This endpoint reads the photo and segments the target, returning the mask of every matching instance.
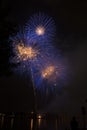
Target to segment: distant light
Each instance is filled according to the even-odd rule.
[[[31,114],[35,113],[33,112],[32,110]]]
[[[43,26],[39,26],[35,29],[37,30],[35,31],[37,35],[44,35],[45,31],[45,28]]]
[[[41,119],[43,117],[40,115],[38,115],[38,119]]]

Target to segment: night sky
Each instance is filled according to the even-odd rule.
[[[14,1],[10,0],[4,1],[6,0],[1,0],[3,1],[2,6],[0,6],[2,10],[1,14],[0,12],[1,17],[0,19],[2,19],[4,14],[3,15],[3,11],[6,8],[10,9],[8,14],[5,18],[8,24],[4,26],[2,30],[5,30],[6,27],[8,27],[9,23],[12,23],[18,27],[22,26],[28,21],[30,16],[34,13],[40,12],[44,12],[53,17],[54,20],[56,25],[57,32],[55,41],[54,45],[59,49],[60,49],[62,56],[67,60],[68,68],[68,79],[67,83],[68,84],[63,87],[62,87],[61,91],[57,96],[48,106],[44,106],[44,111],[52,112],[54,111],[58,113],[61,112],[68,113],[81,113],[81,106],[87,106],[86,104],[87,94],[87,1],[83,0],[72,0],[74,1],[68,0],[42,0],[44,1],[38,0],[34,1],[34,0],[31,1],[27,0],[16,0]],[[0,45],[1,53],[0,59],[1,57],[0,64],[1,73],[0,76],[0,110],[3,111],[30,111],[32,110],[33,102],[33,97],[31,85],[31,81],[27,82],[25,78],[24,77],[20,77],[11,72],[11,68],[8,61],[9,57],[9,54],[7,58],[7,54],[2,51],[6,51],[6,50],[8,42],[5,49],[5,44],[3,50],[2,47],[4,45]],[[0,35],[0,44],[2,44],[2,38]],[[6,38],[6,36],[3,37],[8,39],[8,36],[11,35],[11,31]],[[0,29],[2,25],[2,20],[0,20]],[[7,64],[7,68],[5,65],[3,64]],[[13,26],[13,28],[17,28],[15,27]]]

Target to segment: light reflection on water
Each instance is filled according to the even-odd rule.
[[[1,120],[0,118],[1,123],[0,121],[1,125],[0,126],[2,129],[3,127],[5,128],[9,128],[17,130],[21,129],[19,130],[63,130],[63,128],[61,128],[62,124],[62,121],[57,117],[46,118],[45,116],[43,119],[43,117],[39,115],[37,118],[38,119],[35,119],[31,117],[31,119],[28,115],[26,116],[18,115],[16,116],[12,116],[8,117],[10,116],[5,117],[7,116],[2,116]]]
[[[38,120],[38,125],[40,128],[41,122],[42,121],[40,117]]]
[[[36,126],[34,126],[34,120],[33,119],[29,120],[31,121],[31,129],[29,130],[59,130],[58,127],[58,123],[57,119],[52,119],[54,120],[50,119],[52,120],[49,119],[49,120],[41,118],[38,118],[36,121]]]
[[[31,119],[31,124],[30,122],[31,130],[33,130],[33,119]]]
[[[14,118],[12,118],[11,121],[11,128],[13,128]]]

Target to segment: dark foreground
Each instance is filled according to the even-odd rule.
[[[64,119],[64,117],[59,117],[58,115],[42,114],[38,114],[36,115],[32,113],[26,113],[28,114],[20,113],[3,113],[5,114],[0,113],[0,129],[2,130],[6,130],[4,129],[9,130],[11,129],[16,130],[70,130],[70,125],[67,119],[68,118]],[[79,128],[79,130],[83,130],[81,129]]]

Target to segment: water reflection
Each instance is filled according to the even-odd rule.
[[[1,128],[3,128],[4,122],[4,118],[5,114],[2,114],[1,117]]]
[[[33,119],[31,119],[31,124],[30,122],[31,130],[33,130]]]
[[[58,120],[56,118],[55,122],[56,130],[58,130]]]
[[[17,115],[16,113],[16,115],[12,114],[13,115],[9,115],[5,116],[7,115],[3,115],[1,116],[0,114],[0,125],[1,123],[0,128],[4,129],[3,128],[14,129],[18,130],[16,129],[27,130],[61,130],[61,124],[62,124],[60,119],[57,117],[47,117],[40,114],[37,115],[37,118],[32,117],[34,116],[30,117],[32,116],[25,114],[27,115],[21,114]]]
[[[15,116],[13,112],[11,116],[10,114],[11,122],[11,128],[13,128],[14,120]]]
[[[39,118],[38,121],[38,125],[40,128],[41,122],[41,118]]]
[[[48,118],[50,119],[46,118],[41,117],[43,116],[38,116],[37,119],[32,118],[28,120],[28,124],[29,126],[27,130],[60,130],[58,124],[58,118],[50,118],[52,119]]]
[[[11,128],[13,128],[14,120],[14,118],[12,118],[11,121]]]

